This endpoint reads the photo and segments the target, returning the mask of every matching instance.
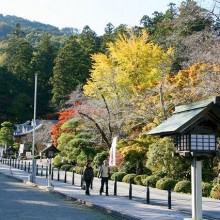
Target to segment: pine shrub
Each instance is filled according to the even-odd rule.
[[[137,185],[142,185],[142,175],[137,175],[134,179],[134,183]]]
[[[210,197],[210,193],[212,189],[213,185],[212,187],[212,184],[208,183],[204,183],[203,181],[202,186],[202,196],[205,197]]]
[[[144,185],[148,184],[146,183],[149,182],[149,186],[151,187],[155,187],[156,186],[156,182],[160,179],[160,177],[156,175],[150,175],[152,176],[148,176],[145,180],[145,184]]]
[[[190,195],[191,191],[191,182],[186,180],[181,180],[183,181],[180,181],[176,184],[174,188],[174,192],[189,193]]]
[[[73,165],[67,164],[65,164],[61,166],[60,169],[63,170],[69,171],[71,167],[72,169]]]
[[[121,182],[130,183],[130,180],[132,184],[136,183],[134,182],[134,178],[138,175],[136,174],[128,174],[124,176],[122,180],[123,181]]]
[[[210,196],[212,198],[220,200],[220,184],[218,184],[214,186],[211,191]]]
[[[175,189],[174,188],[176,184],[176,181],[174,179],[170,178],[163,178],[159,180],[156,182],[156,188],[163,190],[168,190],[168,187],[170,183],[171,189]]]
[[[128,174],[124,172],[117,172],[111,175],[111,180],[114,180],[116,175],[117,178],[117,181],[121,182],[124,176]]]

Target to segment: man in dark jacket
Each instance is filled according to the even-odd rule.
[[[91,162],[87,162],[86,165],[86,167],[83,174],[83,179],[86,183],[86,189],[85,193],[86,195],[90,195],[89,188],[92,182],[94,175],[93,168],[91,166]]]

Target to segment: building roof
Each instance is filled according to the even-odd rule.
[[[161,124],[155,128],[151,130],[148,134],[153,135],[159,135],[164,136],[180,134],[184,133],[191,128],[197,124],[200,120],[201,119],[211,112],[213,118],[214,116],[219,122],[220,120],[220,98],[218,95],[217,97],[213,97],[205,100],[203,100],[186,105],[177,106],[172,116]]]
[[[16,137],[17,136],[23,136],[25,135],[33,132],[33,121],[29,121],[27,122],[26,122],[22,124],[15,124],[16,130],[15,130],[13,135]],[[43,120],[36,120],[35,130],[38,130],[43,124]],[[56,120],[47,120],[49,121],[53,124],[57,124],[59,122]]]
[[[41,153],[47,153],[48,151],[61,152],[53,145],[51,145],[47,147],[40,152]]]

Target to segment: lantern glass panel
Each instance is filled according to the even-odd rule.
[[[215,151],[216,149],[216,140],[215,135],[201,134],[192,134],[191,137],[191,150],[206,151]]]
[[[179,135],[178,142],[178,150],[183,151],[189,150],[189,135],[181,135],[180,137]]]

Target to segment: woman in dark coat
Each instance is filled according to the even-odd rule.
[[[86,189],[85,193],[86,195],[90,195],[89,188],[92,182],[94,175],[93,168],[91,166],[91,162],[87,162],[86,165],[86,167],[84,171],[83,178],[83,179],[86,183]]]

